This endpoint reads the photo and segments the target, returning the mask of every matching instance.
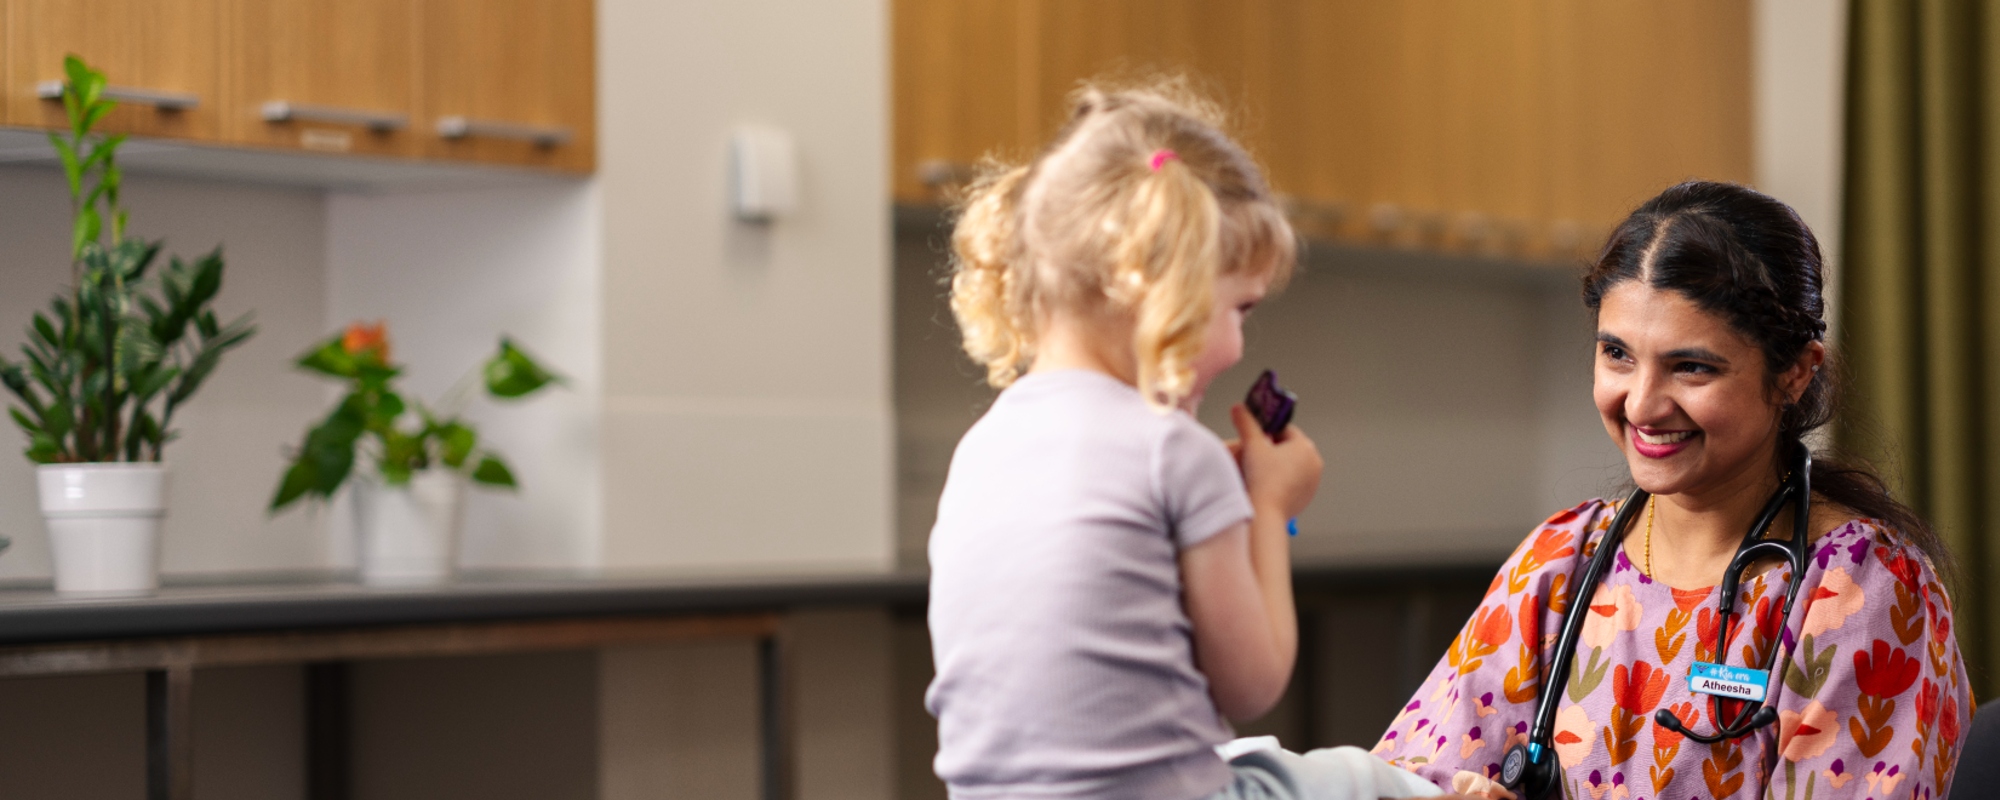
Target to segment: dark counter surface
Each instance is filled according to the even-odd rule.
[[[240,582],[175,583],[172,579],[156,594],[130,597],[61,596],[47,589],[0,589],[0,645],[393,625],[650,614],[751,612],[838,605],[920,605],[925,601],[927,576],[923,572],[851,573],[713,577],[609,576],[544,573],[469,574],[437,587],[377,588],[328,579],[244,579]],[[1357,591],[1432,583],[1482,583],[1490,578],[1498,562],[1421,567],[1302,565],[1294,572],[1299,591]]]

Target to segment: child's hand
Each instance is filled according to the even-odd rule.
[[[1287,427],[1282,441],[1275,442],[1265,433],[1245,407],[1239,404],[1231,407],[1231,417],[1240,437],[1237,447],[1240,463],[1253,507],[1256,512],[1273,514],[1280,519],[1296,518],[1307,507],[1317,490],[1324,465],[1314,443],[1296,425]]]

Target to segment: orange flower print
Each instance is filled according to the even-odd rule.
[[[1664,670],[1655,669],[1646,661],[1638,661],[1629,668],[1622,665],[1615,668],[1613,678],[1614,700],[1617,706],[1635,716],[1649,715],[1661,700],[1671,679]]]
[[[371,325],[359,322],[352,323],[345,329],[341,341],[341,348],[350,355],[364,356],[381,363],[387,363],[390,358],[390,348],[386,333],[386,323],[379,321]]]
[[[1684,735],[1661,726],[1656,721],[1652,725],[1653,742],[1656,748],[1671,749],[1677,747],[1684,739]],[[1670,711],[1687,727],[1692,727],[1698,724],[1702,712],[1692,702],[1684,701],[1669,706]]]
[[[1844,759],[1835,759],[1827,770],[1822,771],[1835,790],[1842,788],[1856,776],[1845,770]]]
[[[1803,712],[1795,712],[1788,709],[1780,709],[1779,730],[1779,751],[1785,759],[1795,762],[1817,757],[1822,754],[1835,743],[1838,731],[1838,716],[1816,701],[1809,703]]]
[[[1881,698],[1893,698],[1908,690],[1916,681],[1921,668],[1920,661],[1891,646],[1887,641],[1878,639],[1873,642],[1872,651],[1861,651],[1854,654],[1853,660],[1856,672],[1856,682],[1862,693]]]
[[[1509,594],[1521,593],[1529,585],[1533,573],[1540,568],[1575,553],[1574,546],[1569,543],[1570,534],[1557,528],[1546,527],[1539,531],[1533,541],[1527,544],[1516,565],[1508,574],[1507,585]]]
[[[1955,696],[1948,696],[1945,700],[1939,720],[1939,735],[1944,745],[1943,752],[1950,752],[1958,741],[1960,733],[1959,722],[1958,702]]]
[[[1629,585],[1619,585],[1615,587],[1600,587],[1588,606],[1582,634],[1585,644],[1592,649],[1606,647],[1618,632],[1635,630],[1638,626],[1644,610]]]
[[[1862,609],[1867,601],[1863,588],[1855,584],[1844,567],[1836,567],[1825,572],[1819,585],[1807,599],[1808,608],[1801,631],[1803,635],[1822,639],[1824,632],[1840,629],[1848,618]]]
[[[1566,769],[1581,764],[1591,753],[1594,747],[1598,725],[1590,720],[1587,713],[1581,705],[1570,705],[1559,712],[1555,719],[1555,732],[1553,743],[1560,762]]]
[[[1476,672],[1482,664],[1484,658],[1493,654],[1511,638],[1513,625],[1511,616],[1505,605],[1484,607],[1479,610],[1469,626],[1454,642],[1447,654],[1448,663],[1456,668],[1460,676]]]

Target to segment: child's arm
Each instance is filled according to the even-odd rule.
[[[1180,557],[1186,607],[1192,624],[1196,663],[1210,682],[1210,692],[1220,711],[1237,722],[1265,714],[1280,699],[1290,678],[1297,652],[1297,624],[1291,584],[1287,523],[1305,508],[1316,491],[1323,463],[1313,442],[1295,427],[1288,429],[1282,443],[1273,442],[1240,405],[1230,412],[1241,437],[1240,459],[1253,510],[1253,518],[1184,551]]]

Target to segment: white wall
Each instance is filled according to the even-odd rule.
[[[751,0],[699,3],[603,0],[599,3],[600,165],[603,216],[604,454],[605,510],[603,564],[612,569],[763,571],[782,568],[883,569],[892,561],[887,169],[888,9],[884,0]],[[803,178],[799,213],[764,227],[734,222],[726,210],[725,160],[728,131],[742,122],[776,125],[796,136]]]
[[[206,183],[132,174],[125,181],[134,234],[167,240],[162,262],[168,253],[197,258],[219,243],[225,244],[225,282],[215,307],[224,319],[254,309],[260,331],[227,358],[179,418],[182,437],[165,448],[171,471],[170,506],[163,547],[163,570],[168,574],[293,571],[325,565],[331,544],[316,518],[296,511],[272,519],[263,511],[283,467],[283,448],[296,442],[324,404],[319,382],[292,369],[290,359],[324,328],[324,205],[319,193]],[[15,360],[29,316],[70,283],[67,254],[68,200],[62,176],[51,168],[0,168],[0,281],[0,350]],[[19,456],[25,441],[11,421],[0,424],[0,534],[13,538],[13,547],[0,555],[0,580],[46,580],[50,573],[47,542],[34,495],[32,466]]]

